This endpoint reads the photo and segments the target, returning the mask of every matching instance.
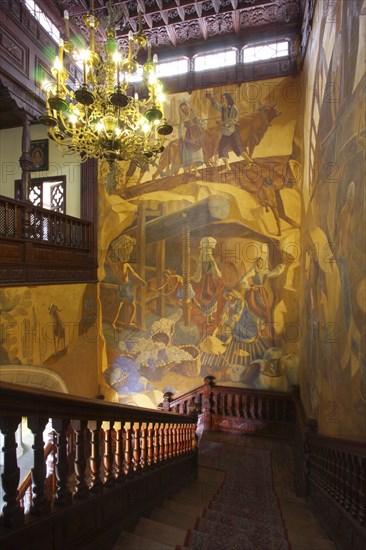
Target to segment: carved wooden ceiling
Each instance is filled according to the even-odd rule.
[[[300,35],[304,9],[307,0],[209,0],[193,2],[189,0],[110,0],[94,0],[95,13],[101,21],[97,34],[104,36],[108,13],[107,6],[112,3],[116,26],[117,38],[123,43],[129,31],[137,32],[138,28],[138,14],[140,10],[143,31],[155,50],[162,52],[164,57],[177,55],[177,51],[173,52],[172,48],[177,49],[181,52],[192,52],[217,46],[218,42],[223,45],[242,45],[249,41],[276,36],[291,36]],[[64,10],[69,10],[71,25],[86,36],[88,31],[82,18],[90,10],[90,0],[58,0],[51,2],[43,2],[52,9],[55,17],[62,17]]]

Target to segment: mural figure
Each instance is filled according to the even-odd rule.
[[[183,295],[184,281],[182,276],[174,273],[169,269],[163,270],[162,279],[163,284],[159,288],[153,289],[169,299],[181,301],[184,297]],[[195,293],[193,288],[191,284],[189,284],[189,292],[188,299],[194,302],[199,308],[199,304],[195,301]]]
[[[280,219],[282,219],[288,223],[293,227],[299,227],[297,223],[286,215],[282,199],[279,191],[285,187],[292,187],[292,182],[288,181],[279,185],[270,178],[264,178],[257,188],[256,195],[260,204],[265,207],[266,212],[272,211],[276,222],[278,232],[277,235],[281,237],[281,232]]]
[[[240,282],[250,312],[254,315],[257,320],[258,329],[261,333],[265,327],[270,328],[272,319],[271,314],[271,306],[268,293],[265,287],[265,283],[267,279],[277,277],[282,274],[285,268],[285,264],[278,264],[272,271],[268,267],[267,260],[263,257],[258,257],[255,261],[252,266],[243,276]]]
[[[52,319],[52,332],[54,345],[54,349],[55,355],[60,351],[65,350],[65,329],[62,321],[59,315],[60,311],[56,305],[52,304],[48,307],[48,311]]]
[[[207,92],[206,97],[215,109],[221,112],[221,122],[217,122],[221,128],[221,137],[218,146],[218,157],[223,159],[226,170],[229,170],[228,154],[231,149],[238,156],[248,157],[244,152],[244,148],[241,141],[239,123],[239,118],[240,114],[230,93],[225,93],[221,95],[221,107],[219,104],[213,97],[212,93]]]
[[[200,251],[198,263],[196,271],[191,279],[196,297],[196,303],[198,303],[201,312],[206,318],[207,323],[214,318],[217,308],[217,302],[221,295],[224,285],[221,273],[213,256],[213,252],[218,242],[212,237],[203,237],[200,242]]]
[[[136,309],[134,291],[130,276],[138,280],[147,287],[146,281],[140,277],[138,273],[133,268],[128,262],[137,240],[127,235],[122,235],[112,242],[107,255],[107,259],[118,282],[117,297],[120,302],[117,313],[112,323],[112,328],[117,329],[117,323],[123,304],[127,304],[130,310],[129,317],[126,324],[130,327],[136,327],[135,318]]]
[[[193,169],[196,177],[200,176],[197,168],[203,164],[203,151],[202,147],[205,130],[202,122],[195,111],[186,100],[180,104],[179,111],[179,145],[181,161],[183,167],[186,172],[188,172]]]
[[[248,308],[248,306],[242,295],[234,289],[226,289],[223,294],[226,299],[226,302],[220,317],[219,334],[221,338],[227,345],[233,340],[251,343],[258,337],[258,329],[256,320],[251,314]]]
[[[351,306],[352,302],[351,297],[351,287],[347,267],[347,263],[350,259],[350,252],[353,248],[351,243],[354,237],[351,230],[351,226],[354,212],[355,184],[353,181],[348,185],[346,198],[345,202],[341,209],[338,220],[335,238],[335,250],[336,260],[339,272],[344,297],[343,299],[345,316],[347,328],[350,326],[351,314]]]

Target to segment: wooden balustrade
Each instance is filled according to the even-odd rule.
[[[177,485],[196,476],[196,422],[189,416],[137,408],[74,397],[62,394],[44,394],[37,390],[3,383],[0,388],[1,403],[0,428],[4,438],[4,465],[2,477],[4,507],[0,519],[0,545],[4,544],[4,548],[18,536],[17,548],[26,548],[37,530],[34,522],[29,521],[30,514],[36,515],[46,523],[38,524],[39,530],[45,528],[50,538],[54,537],[55,523],[60,522],[60,515],[74,509],[77,515],[83,502],[86,507],[92,499],[106,499],[111,492],[124,490],[127,500],[134,494],[132,487],[144,478],[142,487],[146,487],[151,476],[158,475],[160,482],[151,483],[151,500],[163,497],[156,494],[156,485],[166,492],[174,488],[164,486],[159,472],[165,468],[177,470]],[[34,436],[33,453],[33,466],[31,472],[32,495],[29,513],[25,513],[22,503],[29,486],[24,487],[20,496],[20,477],[16,454],[15,433],[23,417],[27,417],[29,426]],[[43,432],[50,417],[55,436],[53,448],[55,456],[54,473],[56,481],[50,495],[46,488],[46,463],[48,459],[44,449]],[[184,454],[177,443],[177,431],[185,432]],[[171,484],[172,474],[168,472],[167,478]],[[106,522],[111,525],[111,520],[106,513]],[[68,466],[71,457],[72,471]],[[86,538],[92,533],[83,533]]]
[[[204,385],[173,400],[171,393],[165,393],[162,405],[162,410],[169,410],[185,414],[195,413],[202,416],[205,429],[240,431],[252,433],[271,434],[284,437],[293,437],[296,420],[296,413],[292,395],[283,393],[262,391],[246,388],[237,388],[213,385],[213,377],[207,376]]]
[[[74,282],[80,280],[95,280],[97,263],[93,233],[93,224],[89,221],[82,220],[57,212],[38,207],[28,203],[0,196],[0,258],[2,265],[2,276],[0,284],[9,284],[57,282]]]
[[[365,526],[365,504],[366,448],[364,444],[338,439],[324,437],[316,434],[310,434],[308,438],[309,452],[309,479],[312,486],[325,492],[341,506],[361,525]]]

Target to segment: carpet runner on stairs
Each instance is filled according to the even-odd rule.
[[[198,520],[194,529],[188,531],[184,546],[178,546],[177,550],[189,549],[194,550],[287,550],[291,548],[288,540],[276,494],[273,488],[270,453],[262,450],[242,448],[236,448],[219,443],[210,442],[208,455],[201,455],[201,464],[204,465],[208,462],[210,466],[226,470],[227,477],[220,490]]]

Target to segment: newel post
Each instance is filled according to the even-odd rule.
[[[211,399],[212,377],[207,375],[204,380],[203,397],[203,418],[204,430],[210,431],[212,426],[211,403]]]
[[[170,403],[172,400],[172,393],[170,392],[166,392],[165,394],[164,392],[163,399],[162,410],[168,412],[170,409]]]

